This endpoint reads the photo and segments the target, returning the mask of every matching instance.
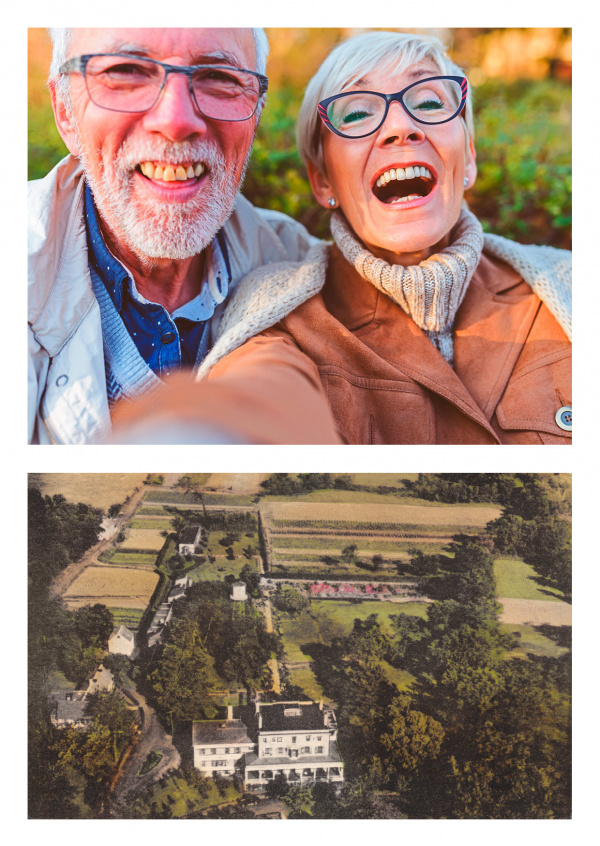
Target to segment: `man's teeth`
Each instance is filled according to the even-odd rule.
[[[191,164],[187,167],[182,165],[176,166],[167,165],[164,167],[161,165],[156,165],[152,162],[148,161],[140,164],[141,172],[148,178],[167,182],[174,181],[185,181],[192,178],[201,176],[206,167],[201,163]]]
[[[429,170],[423,166],[412,166],[405,168],[392,168],[386,171],[377,179],[376,186],[380,187],[386,184],[392,180],[400,180],[411,179],[418,177],[429,179],[433,178]]]

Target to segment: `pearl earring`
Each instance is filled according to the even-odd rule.
[[[463,183],[465,188],[469,185],[468,184],[469,181],[467,177],[464,177]]]
[[[328,204],[331,208],[335,208],[337,204],[335,198],[331,197],[328,200]]]

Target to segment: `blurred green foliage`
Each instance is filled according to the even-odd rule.
[[[475,118],[478,179],[467,195],[469,206],[482,222],[484,229],[526,243],[546,244],[569,248],[571,243],[571,90],[568,83],[547,79],[539,81],[523,80],[508,84],[493,79],[475,90]],[[313,197],[304,167],[296,150],[295,127],[302,94],[293,88],[271,92],[261,120],[243,192],[255,205],[279,210],[299,220],[315,235],[327,238],[329,212],[318,206]],[[32,110],[29,123],[29,178],[37,178],[48,172],[66,151],[55,127],[49,101]]]

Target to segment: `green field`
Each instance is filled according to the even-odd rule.
[[[388,615],[407,614],[424,618],[427,616],[427,602],[396,603],[381,601],[367,601],[356,603],[340,600],[312,600],[309,608],[294,619],[277,611],[276,617],[284,643],[287,658],[289,662],[310,661],[310,657],[302,651],[302,644],[319,643],[329,645],[334,637],[340,637],[348,635],[356,618],[364,620],[371,614],[377,614],[384,629],[389,627]]]
[[[496,592],[498,597],[552,601],[560,601],[563,597],[561,592],[555,589],[541,586],[536,582],[536,573],[532,566],[517,558],[498,558],[494,563],[494,571],[496,582]]]
[[[136,516],[152,515],[161,516],[167,515],[168,513],[163,506],[143,506],[138,508],[135,512]]]
[[[303,537],[291,537],[284,535],[273,535],[271,540],[273,549],[281,548],[292,551],[297,549],[300,553],[303,549],[321,549],[326,553],[331,550],[341,553],[342,549],[347,545],[354,544],[358,546],[357,554],[366,553],[374,554],[381,553],[385,557],[390,554],[399,557],[405,557],[408,549],[411,548],[411,543],[406,541],[378,540],[367,538],[362,538],[354,540],[345,537],[327,536],[329,537],[307,535]]]
[[[418,477],[418,473],[364,473],[353,473],[349,474],[355,484],[374,486],[379,486],[379,485],[392,487],[401,486],[404,480],[408,480],[415,481]]]
[[[111,612],[113,617],[113,621],[115,626],[123,625],[132,631],[137,631],[138,628],[144,613],[144,611],[140,609],[118,608],[111,607]]]
[[[506,656],[507,658],[514,657],[524,658],[529,654],[545,657],[554,658],[559,657],[569,651],[569,648],[557,645],[553,640],[537,631],[535,627],[528,625],[500,624],[500,630],[503,632],[520,634],[519,646],[513,650],[509,651]]]
[[[247,506],[249,510],[255,508],[255,504],[253,501],[253,496],[241,494],[222,494],[209,492],[204,494],[204,501],[206,505],[241,506]]]
[[[153,529],[173,531],[172,519],[164,519],[160,517],[149,517],[145,519],[136,516],[128,525],[130,528],[139,529]]]
[[[152,553],[140,553],[132,552],[112,551],[108,550],[109,555],[102,554],[100,557],[101,560],[113,564],[128,564],[134,566],[155,567],[157,555]]]
[[[235,561],[230,561],[225,558],[217,558],[215,563],[206,562],[189,571],[189,576],[192,582],[223,580],[226,576],[231,575],[238,577],[242,568],[245,564],[250,563],[246,558],[238,557]]]

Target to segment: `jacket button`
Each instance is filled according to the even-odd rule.
[[[563,406],[556,412],[555,421],[560,428],[566,431],[572,431],[572,406]]]
[[[166,332],[161,338],[162,344],[167,345],[173,342],[175,338],[175,334],[172,332]]]
[[[57,378],[55,383],[57,387],[61,387],[67,384],[68,382],[68,376],[65,374],[63,374],[58,377]]]

